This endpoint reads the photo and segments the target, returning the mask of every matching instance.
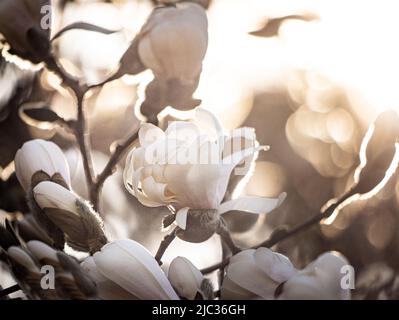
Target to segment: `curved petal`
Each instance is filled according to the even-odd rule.
[[[36,201],[40,208],[55,208],[67,211],[78,215],[76,207],[76,202],[79,198],[72,192],[58,184],[49,181],[45,181],[38,184],[33,190],[33,194]]]
[[[256,264],[271,278],[278,283],[281,283],[286,281],[297,273],[297,271],[294,267],[290,260],[285,256],[281,254],[274,252],[267,248],[260,248],[255,251],[254,256]]]
[[[187,259],[183,257],[177,257],[171,262],[168,273],[168,277],[172,285],[176,289],[180,296],[186,298],[190,300],[194,299],[201,286],[201,284],[204,278],[201,272]]]
[[[148,123],[143,123],[139,131],[139,141],[141,146],[145,147],[161,139],[165,138],[165,133],[158,127],[152,124]]]
[[[110,280],[101,273],[98,269],[96,265],[92,256],[88,256],[81,264],[82,268],[96,284],[97,290],[97,294],[100,299],[107,300],[137,300],[137,297],[127,291],[115,283]]]
[[[266,214],[279,207],[286,198],[286,193],[281,193],[278,198],[252,197],[244,197],[232,200],[222,203],[219,209],[219,213],[222,214],[231,211],[239,211],[256,214]]]
[[[144,247],[138,243],[132,240],[118,240],[103,247],[101,251],[94,254],[94,260],[98,269],[103,275],[140,299],[146,300],[161,299],[178,299],[177,295],[163,272],[156,261]]]
[[[257,266],[253,255],[245,259],[239,260],[229,265],[227,271],[226,276],[237,285],[246,290],[252,292],[261,297],[265,299],[272,299],[274,296],[274,292],[279,284],[271,278],[265,273]]]

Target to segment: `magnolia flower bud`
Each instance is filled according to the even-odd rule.
[[[8,248],[7,252],[9,257],[27,270],[31,272],[39,272],[39,269],[35,263],[30,255],[25,251],[19,247],[13,246],[9,248]]]
[[[179,3],[174,6],[161,7],[154,10],[141,32],[142,36],[139,45],[138,50],[141,61],[150,69],[152,70],[156,78],[163,79],[180,79],[189,83],[198,76],[202,67],[202,61],[206,53],[208,42],[208,35],[207,30],[208,26],[206,14],[203,8],[196,4],[192,3]]]
[[[146,100],[141,107],[142,112],[146,117],[154,116],[168,105],[181,109],[191,109],[198,105],[199,101],[192,98],[192,95],[197,88],[202,67],[202,62],[205,56],[208,44],[208,23],[206,13],[201,4],[192,2],[183,2],[172,5],[156,7],[122,58],[120,64],[120,68],[115,77],[128,73],[133,74],[139,73],[147,68],[152,70],[155,78],[146,88]]]
[[[170,282],[180,296],[189,300],[194,300],[199,291],[201,293],[201,286],[204,278],[201,272],[187,259],[183,257],[176,257],[171,263],[169,267],[168,276]]]
[[[104,297],[107,293],[103,291],[112,286],[113,296],[117,297],[119,293],[115,292],[120,286],[124,290],[120,292],[120,296],[124,296],[128,293],[134,298],[145,300],[160,300],[179,299],[167,278],[156,261],[144,247],[138,243],[132,240],[118,240],[104,246],[101,250],[85,260],[81,265],[89,274],[98,285],[100,296]]]
[[[341,281],[344,274],[340,272],[343,266],[349,265],[349,262],[340,254],[336,252],[327,252],[320,256],[313,262],[288,280],[282,287],[282,292],[279,298],[281,299],[294,300],[346,300],[350,299],[350,289],[346,288],[347,289],[342,288]]]
[[[34,63],[38,63],[44,60],[50,49],[50,0],[2,0],[0,3],[0,32],[5,38],[11,48],[11,52]]]
[[[32,214],[26,214],[22,220],[16,221],[16,227],[20,236],[26,241],[35,240],[39,240],[42,242],[53,245],[53,241],[42,227],[37,221]]]
[[[45,181],[38,184],[33,190],[33,194],[35,201],[49,219],[66,234],[67,242],[72,248],[82,251],[88,251],[93,253],[99,250],[107,241],[104,233],[101,219],[96,212],[94,212],[90,206],[75,194],[67,189],[53,182]]]
[[[69,188],[70,184],[70,176],[68,164],[61,149],[53,142],[37,139],[26,142],[16,154],[15,159],[15,169],[17,177],[22,187],[27,191],[41,181],[46,180],[52,180],[64,186]]]
[[[273,299],[276,288],[283,282],[295,275],[296,270],[288,258],[283,255],[274,252],[266,248],[261,248],[257,249],[251,249],[243,251],[232,257],[226,271],[221,290],[221,299]]]
[[[27,280],[32,287],[36,294],[47,299],[86,299],[94,297],[96,294],[96,289],[93,281],[88,277],[75,259],[62,252],[54,250],[53,248],[39,241],[29,241],[26,245],[28,251],[39,265],[40,266],[50,266],[54,268],[55,272],[54,277],[55,290],[46,290],[40,286],[43,274],[37,271],[31,273]]]

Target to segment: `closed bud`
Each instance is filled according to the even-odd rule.
[[[201,286],[204,279],[203,275],[189,260],[183,257],[176,257],[171,263],[169,267],[168,276],[169,280],[179,295],[181,297],[190,300],[194,300],[198,293],[202,294],[201,293]]]
[[[11,246],[13,247],[8,248],[7,252],[9,257],[20,266],[21,266],[30,272],[39,272],[39,269],[30,255],[25,251],[19,247],[15,246]]]
[[[87,251],[93,253],[99,250],[107,241],[103,229],[102,221],[96,212],[84,201],[74,193],[55,183],[47,181],[38,184],[33,190],[33,195],[36,202],[46,216],[59,228],[63,231],[66,236],[67,243],[73,248],[80,251]]]
[[[121,296],[126,295],[126,292],[130,293],[132,298],[134,297],[141,300],[174,300],[178,298],[169,281],[156,261],[148,251],[140,244],[132,240],[118,240],[104,246],[101,250],[85,260],[81,265],[97,283],[99,291],[112,287],[114,296],[118,296],[117,289],[120,286],[123,290],[119,292]],[[100,297],[107,294],[99,292]]]
[[[16,154],[15,159],[15,169],[18,180],[25,191],[28,191],[41,181],[48,180],[52,180],[66,187],[70,188],[70,177],[69,168],[65,157],[61,149],[55,144],[51,142],[39,139],[26,142]]]
[[[341,273],[342,267],[349,265],[349,264],[345,257],[336,252],[327,252],[322,255],[304,269],[300,271],[294,276],[289,279],[282,287],[281,292],[280,299],[295,300],[345,300],[350,299],[350,289],[347,287],[343,288],[342,281],[345,274]]]
[[[34,63],[38,63],[42,61],[46,58],[50,48],[50,35],[51,9],[50,0],[2,0],[0,3],[0,32],[4,37],[6,41],[11,47],[11,53],[15,54]]]
[[[22,220],[16,221],[16,226],[18,233],[24,241],[39,240],[44,243],[54,245],[53,241],[42,227],[41,227],[32,214],[26,214]]]
[[[31,253],[35,256],[38,261],[44,264],[50,264],[54,267],[55,267],[54,263],[58,263],[57,252],[57,251],[52,248],[44,243],[36,240],[31,241],[27,242],[27,247]]]
[[[243,251],[232,257],[226,271],[221,290],[221,298],[234,300],[243,299],[273,299],[275,291],[279,285],[295,275],[296,270],[288,258],[283,255],[274,252],[266,248],[261,248],[257,249],[251,249]]]

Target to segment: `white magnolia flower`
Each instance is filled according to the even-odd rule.
[[[346,258],[337,252],[327,252],[320,256],[313,262],[304,269],[300,271],[283,285],[282,293],[279,297],[280,299],[295,300],[349,300],[351,295],[350,289],[343,289],[341,285],[341,281],[344,275],[341,271],[341,268],[349,264]]]
[[[171,263],[169,267],[168,273],[168,277],[172,285],[180,296],[193,301],[197,294],[201,289],[201,285],[204,279],[204,277],[200,271],[187,259],[183,257],[176,257]]]
[[[127,158],[124,174],[125,187],[144,205],[151,207],[166,206],[171,205],[178,210],[176,219],[180,227],[185,229],[188,209],[209,209],[216,210],[221,214],[229,211],[236,210],[259,214],[269,212],[281,204],[285,194],[275,199],[256,197],[245,197],[223,202],[231,177],[235,174],[247,174],[259,150],[263,149],[256,140],[254,129],[248,128],[236,129],[226,135],[220,122],[211,112],[201,108],[197,108],[193,119],[189,121],[178,121],[170,123],[166,131],[149,124],[144,124],[139,132],[140,146],[132,150]],[[245,168],[238,168],[243,162]]]
[[[41,61],[40,53],[37,48],[32,48],[32,43],[28,41],[28,37],[32,37],[32,41],[42,41],[50,38],[50,18],[44,17],[44,14],[49,13],[50,7],[50,0],[2,0],[0,3],[0,34],[2,34],[11,47],[12,52],[25,59],[31,60],[32,62],[37,63]],[[43,38],[44,39],[38,39],[31,33],[34,29],[36,33],[41,33]],[[45,47],[49,44],[37,44],[39,48],[42,45]]]
[[[277,287],[282,283],[286,281],[294,275],[297,271],[287,257],[281,254],[272,251],[266,248],[261,248],[257,249],[251,249],[243,251],[232,257],[226,271],[226,274],[221,289],[221,299],[273,299]]]
[[[205,10],[200,5],[193,3],[185,2],[171,6],[156,8],[150,16],[140,32],[138,47],[138,54],[143,64],[148,68],[152,70],[156,78],[165,80],[172,79],[178,79],[188,84],[189,83],[195,82],[202,69],[202,62],[206,53],[208,42],[208,24]]]
[[[27,191],[31,188],[31,181],[34,174],[41,171],[47,174],[50,179],[53,175],[58,173],[64,180],[67,185],[70,186],[70,177],[69,168],[65,157],[62,151],[55,143],[39,139],[26,142],[16,154],[15,159],[15,169],[17,177],[22,187]]]
[[[111,295],[116,298],[129,297],[130,299],[151,300],[171,300],[179,299],[172,287],[166,276],[156,261],[144,247],[138,243],[132,240],[118,240],[104,246],[101,250],[85,260],[82,264],[83,269],[85,269],[91,277],[98,285],[100,296],[105,297]],[[119,286],[122,290],[118,293]],[[106,292],[110,290],[113,292]]]

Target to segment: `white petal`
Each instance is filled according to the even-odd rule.
[[[182,208],[177,211],[175,219],[177,226],[184,230],[186,229],[187,221],[187,217],[189,209],[188,207],[183,207],[185,208]]]
[[[166,195],[167,189],[166,191],[167,186],[166,184],[158,183],[156,182],[152,176],[148,176],[147,178],[143,179],[141,186],[143,193],[150,199],[155,202],[157,202],[163,205],[167,205],[172,202],[173,202],[174,197],[172,196],[168,196]]]
[[[224,300],[248,300],[256,298],[257,296],[256,294],[241,287],[227,277],[224,277],[221,289],[221,299]]]
[[[139,141],[141,146],[147,146],[161,139],[165,138],[165,134],[161,129],[154,125],[149,123],[143,123],[139,131]]]
[[[177,257],[171,262],[168,273],[168,277],[172,285],[176,289],[180,296],[186,298],[190,300],[194,299],[201,286],[201,284],[204,278],[201,272],[187,259],[183,257]]]
[[[121,287],[104,276],[97,268],[93,257],[89,255],[81,264],[82,268],[96,284],[98,297],[104,300],[135,300],[138,298],[133,295]]]
[[[126,290],[140,299],[146,300],[161,299],[179,299],[168,280],[156,261],[146,249],[138,243],[132,240],[118,240],[104,246],[102,250],[94,255],[94,260],[99,271],[105,276]]]
[[[231,211],[239,211],[256,214],[265,214],[270,212],[280,206],[286,197],[286,193],[281,193],[279,197],[277,198],[253,197],[244,197],[222,203],[219,209],[219,213],[222,214]]]
[[[228,266],[226,276],[237,285],[248,291],[252,292],[261,297],[265,299],[273,299],[275,290],[279,284],[267,275],[262,269],[257,266],[253,254],[245,259],[241,259],[232,263]]]
[[[199,107],[195,109],[195,116],[193,121],[201,130],[205,132],[216,141],[218,142],[218,147],[221,152],[224,148],[224,132],[223,127],[220,121],[216,116],[216,115],[208,110],[203,108]]]
[[[37,139],[26,142],[16,154],[15,160],[16,174],[19,181],[24,189],[27,190],[30,186],[32,175],[38,171],[43,171],[51,176],[57,173],[61,174],[67,184],[70,185],[70,177],[69,168],[65,157],[61,149],[55,143],[43,140]]]
[[[55,208],[65,210],[74,213],[78,214],[76,210],[76,201],[79,199],[74,193],[56,183],[45,181],[38,184],[33,190],[33,194],[36,201],[40,208]]]
[[[274,252],[267,248],[258,248],[254,254],[255,261],[258,267],[262,269],[268,276],[278,283],[284,282],[296,274],[296,270],[290,260],[285,256],[281,254]]]

